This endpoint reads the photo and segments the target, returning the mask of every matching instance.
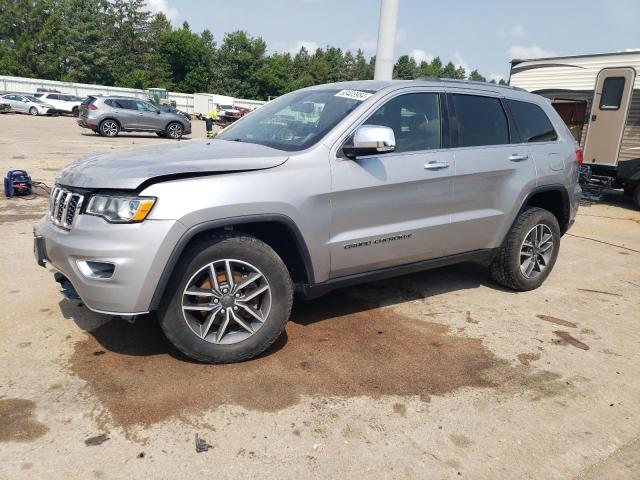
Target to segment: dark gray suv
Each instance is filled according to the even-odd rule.
[[[78,123],[81,127],[90,129],[103,136],[114,137],[123,131],[132,131],[155,132],[158,136],[176,139],[191,133],[191,123],[186,117],[177,113],[163,111],[149,102],[132,97],[118,96],[96,96],[88,96],[81,105]]]

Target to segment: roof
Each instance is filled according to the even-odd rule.
[[[523,62],[545,60],[553,60],[564,59],[581,58],[598,57],[607,56],[630,55],[640,55],[640,49],[638,50],[632,50],[621,52],[599,53],[592,54],[570,55],[550,57],[531,58],[523,59],[512,59],[510,62],[513,66]]]
[[[456,88],[462,88],[466,87],[490,91],[502,90],[505,89],[513,91],[524,91],[523,89],[506,85],[500,85],[496,83],[466,80],[430,77],[421,77],[414,80],[390,80],[386,81],[374,80],[367,80],[340,82],[318,85],[307,88],[311,89],[338,88],[343,89],[364,90],[377,92],[385,88],[405,86],[428,86],[437,87],[448,86]]]

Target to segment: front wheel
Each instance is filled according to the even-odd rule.
[[[167,338],[183,353],[196,360],[208,363],[227,363],[238,362],[255,357],[268,348],[282,334],[291,311],[293,292],[292,282],[283,261],[267,244],[251,236],[226,234],[212,237],[200,242],[189,249],[168,287],[166,303],[159,310],[160,324]]]
[[[182,137],[184,130],[183,126],[180,123],[176,122],[171,122],[167,127],[165,132],[167,137],[174,139],[179,139]]]
[[[33,116],[37,116],[38,115],[38,111],[36,107],[31,107],[29,110],[29,114]]]
[[[557,219],[551,212],[541,208],[534,207],[524,211],[519,215],[504,241],[490,267],[492,278],[501,285],[517,291],[528,291],[539,287],[549,275],[555,264],[559,250],[561,233]]]

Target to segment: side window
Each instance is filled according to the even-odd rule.
[[[619,110],[623,94],[625,83],[625,77],[609,77],[604,79],[599,107],[602,110]]]
[[[107,99],[103,102],[107,105],[111,107],[115,107],[116,106],[114,101],[111,99]],[[83,102],[82,104],[84,105],[88,103]]]
[[[122,99],[118,99],[116,100],[115,101],[115,106],[118,108],[129,110],[137,110],[137,104],[135,101]]]
[[[396,152],[406,152],[437,149],[441,147],[441,119],[438,93],[413,93],[399,96],[390,100],[376,111],[364,124],[387,126],[393,130],[396,138]]]
[[[157,109],[149,103],[140,101],[137,101],[136,104],[137,104],[137,108],[139,111],[146,112],[150,112],[154,113],[158,110]]]
[[[462,94],[453,94],[452,99],[455,112],[454,123],[457,127],[459,147],[464,147],[509,144],[509,138],[508,121],[499,99],[494,97],[479,96]]]
[[[516,125],[517,130],[523,143],[551,141],[557,140],[557,135],[549,119],[544,111],[537,105],[527,102],[507,99],[507,103]]]

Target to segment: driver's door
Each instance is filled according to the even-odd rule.
[[[389,126],[396,136],[396,150],[392,153],[372,155],[355,159],[339,158],[332,159],[331,228],[330,244],[331,262],[331,278],[339,277],[443,256],[447,254],[447,238],[453,200],[454,157],[443,147],[442,112],[439,92],[416,92],[399,95],[388,100],[366,120],[365,124]]]

